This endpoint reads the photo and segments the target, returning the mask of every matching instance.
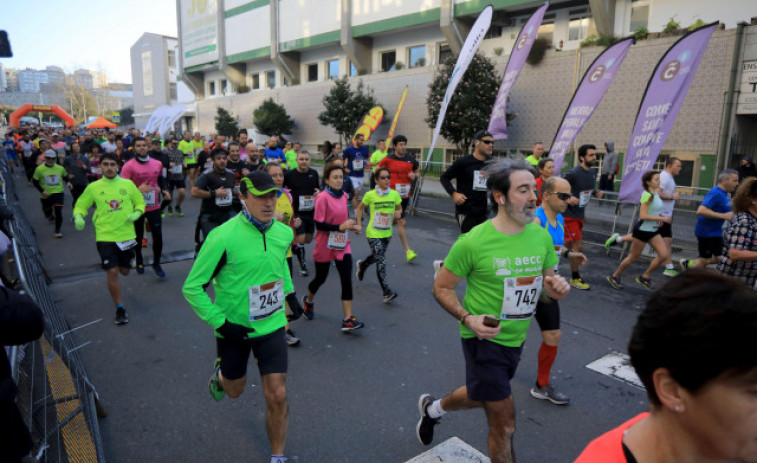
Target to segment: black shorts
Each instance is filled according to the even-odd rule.
[[[96,242],[96,246],[101,259],[101,266],[106,271],[117,266],[123,268],[130,268],[132,259],[135,257],[135,249],[137,244],[131,248],[126,250],[121,250],[115,242]]]
[[[47,198],[39,198],[44,207],[64,206],[64,195],[61,191],[61,193],[54,193],[50,194]]]
[[[315,222],[313,216],[309,216],[299,215],[301,221],[301,225],[296,230],[296,235],[301,235],[306,234],[313,235],[315,232]]]
[[[468,339],[461,339],[466,366],[466,380],[467,394],[470,400],[477,401],[497,401],[504,400],[510,397],[512,393],[510,382],[516,371],[522,352],[522,346],[518,347],[504,346],[488,340],[480,340],[476,337]]]
[[[411,198],[402,198],[401,201],[401,214],[400,218],[405,218],[407,215],[407,209],[409,205],[410,199]]]
[[[191,172],[195,172],[199,166],[200,165],[196,163],[194,164],[187,164],[186,169],[187,174],[189,174]]]
[[[557,301],[551,301],[547,303],[538,300],[534,316],[539,326],[541,331],[558,330],[560,329],[560,316],[559,305]]]
[[[672,227],[671,223],[663,222],[658,231],[660,235],[664,238],[672,238]]]
[[[180,180],[168,180],[168,191],[172,191],[175,189],[186,189],[186,179],[184,178]]]
[[[639,221],[634,228],[632,232],[632,237],[641,241],[647,243],[655,236],[660,234],[660,230],[654,231],[655,232],[644,231],[640,229],[641,221]]]
[[[457,221],[460,228],[461,233],[466,233],[476,226],[484,223],[487,219],[487,215],[480,215],[462,214],[456,213],[455,216]]]
[[[221,371],[224,378],[231,380],[236,380],[245,376],[247,372],[247,365],[251,351],[256,361],[261,376],[274,373],[286,373],[288,365],[288,350],[285,338],[285,328],[283,327],[278,330],[266,335],[242,341],[232,341],[216,337],[218,355],[221,359]]]
[[[722,252],[723,242],[722,237],[701,237],[697,236],[699,257],[708,259],[715,256],[720,256],[724,253]]]

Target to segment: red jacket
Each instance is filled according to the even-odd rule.
[[[622,439],[626,431],[634,424],[647,417],[650,413],[646,412],[638,415],[612,430],[607,432],[594,440],[588,445],[575,461],[574,463],[627,463],[622,447]]]

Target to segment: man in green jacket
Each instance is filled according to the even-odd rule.
[[[96,246],[101,258],[102,267],[106,272],[108,289],[116,306],[115,324],[122,325],[128,322],[128,315],[124,307],[119,280],[119,273],[125,276],[129,274],[132,260],[135,256],[134,249],[137,245],[135,229],[133,223],[145,212],[145,199],[132,181],[118,177],[118,156],[113,153],[106,153],[101,156],[99,165],[102,170],[103,177],[87,186],[75,203],[73,212],[75,229],[83,230],[88,209],[94,204],[95,210],[92,219],[95,230]]]
[[[216,336],[218,356],[209,385],[210,393],[214,400],[221,400],[225,394],[232,398],[238,398],[244,390],[250,351],[255,357],[262,380],[264,397],[266,401],[266,428],[271,447],[271,463],[283,462],[284,445],[288,423],[288,407],[286,399],[286,378],[288,354],[285,338],[285,300],[291,304],[297,302],[286,258],[287,251],[293,240],[293,230],[287,225],[273,219],[279,191],[269,173],[262,171],[253,171],[241,179],[239,196],[244,208],[239,214],[215,228],[209,233],[183,286],[183,294],[198,316],[212,327]],[[216,300],[211,299],[204,290],[212,282]]]

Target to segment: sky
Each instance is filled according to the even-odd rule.
[[[16,0],[3,3],[0,25],[0,29],[7,30],[14,58],[0,58],[0,64],[10,68],[24,69],[28,67],[41,70],[50,65],[60,66],[66,73],[72,73],[77,69],[85,69],[107,73],[110,83],[131,83],[130,47],[146,32],[177,37],[176,0]]]

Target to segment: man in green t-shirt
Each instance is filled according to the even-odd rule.
[[[497,205],[497,215],[460,236],[452,247],[434,284],[434,296],[442,307],[459,321],[466,366],[466,383],[438,401],[429,394],[422,394],[418,403],[421,416],[416,429],[419,440],[426,446],[433,440],[434,427],[446,412],[481,407],[485,409],[489,427],[488,450],[492,462],[515,462],[512,439],[515,428],[515,412],[510,383],[519,362],[528,328],[538,300],[560,300],[568,294],[570,287],[567,281],[553,271],[558,259],[549,233],[534,222],[536,207],[536,182],[527,162],[506,159],[487,166],[487,190],[491,203]],[[464,300],[460,303],[454,288],[464,278],[467,284]]]
[[[526,158],[526,160],[529,164],[535,168],[537,167],[540,160],[542,159],[544,151],[543,142],[538,142],[534,144],[533,153]]]
[[[62,210],[64,202],[63,183],[67,176],[66,170],[60,165],[56,164],[57,154],[54,150],[49,149],[44,152],[44,163],[36,167],[32,176],[32,182],[34,186],[40,193],[40,197],[43,213],[50,222],[54,221],[55,225],[54,238],[62,238],[61,228],[62,222]]]
[[[370,179],[370,188],[373,189],[376,187],[375,174],[377,168],[380,161],[385,158],[388,154],[386,147],[386,143],[385,139],[379,139],[377,146],[377,150],[372,153],[370,158],[369,163],[373,168]]]
[[[388,287],[386,272],[386,261],[385,254],[391,238],[393,222],[401,217],[401,205],[402,199],[398,193],[390,188],[390,170],[385,167],[378,167],[375,172],[378,183],[375,189],[370,190],[363,196],[362,201],[358,207],[356,217],[358,226],[362,226],[363,212],[365,206],[369,208],[370,216],[369,223],[366,229],[366,236],[372,253],[363,260],[358,260],[356,264],[356,277],[362,282],[366,270],[371,264],[376,263],[378,279],[383,292],[383,302],[387,303],[396,298],[397,294]]]
[[[284,153],[286,158],[286,169],[291,170],[297,168],[297,156],[301,149],[301,143],[296,141],[293,145],[292,148]]]
[[[75,204],[73,213],[75,228],[81,231],[85,225],[84,218],[92,204],[95,208],[92,220],[95,230],[96,247],[101,258],[101,264],[106,273],[108,289],[116,306],[115,324],[122,325],[128,322],[128,315],[124,307],[119,280],[119,273],[125,276],[129,274],[137,243],[134,222],[141,217],[145,210],[144,198],[133,182],[118,176],[119,159],[115,153],[106,153],[101,156],[99,165],[102,170],[103,178],[88,185]]]

